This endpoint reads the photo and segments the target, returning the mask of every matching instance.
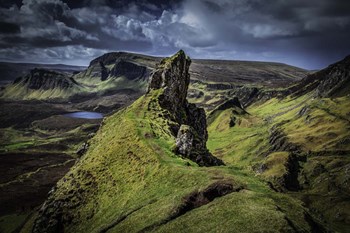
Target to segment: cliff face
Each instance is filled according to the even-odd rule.
[[[171,132],[176,139],[176,145],[175,152],[180,154],[188,158],[202,166],[223,165],[223,162],[215,157],[207,150],[206,145],[208,137],[206,118],[204,109],[198,108],[193,104],[191,104],[186,100],[188,88],[190,81],[189,69],[191,62],[190,58],[181,50],[171,58],[163,59],[151,76],[148,91],[149,92],[160,89],[162,92],[158,98],[159,104],[161,108],[165,109],[170,113],[165,116],[172,122],[169,125]]]
[[[91,61],[87,70],[76,77],[79,79],[87,79],[92,78],[98,80],[103,81],[114,78],[123,77],[130,81],[145,81],[145,79],[149,77],[150,71],[149,66],[153,67],[157,60],[156,58],[149,57],[141,55],[134,54],[121,52],[117,52],[113,53],[108,53]]]

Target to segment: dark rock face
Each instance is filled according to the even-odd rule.
[[[211,202],[217,198],[220,197],[227,195],[233,192],[239,192],[245,188],[242,186],[236,186],[229,181],[223,180],[225,181],[219,181],[212,184],[202,191],[198,191],[191,193],[183,198],[183,202],[182,203],[174,212],[172,216],[170,216],[169,220],[171,220],[181,216],[182,215],[196,208],[198,208]]]
[[[86,75],[89,75],[100,78],[102,82],[103,81],[113,77],[119,77],[123,76],[130,80],[137,80],[141,79],[144,81],[149,77],[150,73],[150,69],[152,68],[159,58],[145,56],[143,55],[129,53],[123,52],[114,52],[110,53],[107,53],[91,61],[88,68],[92,71]]]
[[[109,73],[108,69],[104,66],[103,62],[100,61],[99,64],[100,64],[101,72],[101,81],[105,81],[108,77]]]
[[[20,79],[16,79],[14,83],[15,84],[21,83],[26,86],[30,89],[36,90],[40,89],[44,90],[48,90],[57,88],[62,89],[67,89],[72,87],[76,85],[78,85],[75,81],[74,79],[68,77],[67,75],[53,71],[42,69],[33,69],[27,75]]]
[[[188,87],[190,81],[189,68],[191,61],[181,49],[179,52],[172,57],[162,60],[158,67],[153,73],[150,79],[148,91],[149,92],[153,90],[162,89],[162,92],[158,99],[159,105],[164,109],[168,110],[169,114],[167,117],[173,124],[169,125],[172,133],[176,138],[176,147],[175,152],[180,154],[185,157],[188,158],[202,166],[223,165],[223,162],[212,155],[206,147],[206,142],[208,138],[207,126],[206,121],[206,117],[204,109],[198,108],[193,104],[189,104],[186,99]]]
[[[178,152],[183,155],[190,156],[193,146],[194,133],[192,127],[187,125],[181,125],[181,126],[178,132],[176,140],[176,144]]]
[[[288,159],[284,165],[287,172],[277,179],[277,185],[275,188],[279,191],[284,191],[284,189],[291,191],[297,191],[301,188],[299,184],[298,178],[300,170],[299,161],[305,159],[301,155],[301,148],[297,145],[293,143],[289,142],[287,136],[280,130],[276,127],[273,127],[270,131],[269,141],[270,147],[270,152],[286,151],[289,152]]]
[[[188,86],[190,82],[189,65],[190,67],[191,62],[190,58],[186,56],[184,52],[181,50],[171,58],[162,60],[158,68],[154,72],[150,80],[149,86],[149,90],[154,89],[158,89],[163,88],[164,92],[160,101],[160,104],[165,108],[172,112],[177,112],[177,109],[182,109],[187,103],[186,99],[187,95]]]
[[[147,71],[146,67],[135,64],[131,62],[125,61],[122,60],[122,61],[117,62],[115,66],[113,67],[111,71],[111,75],[116,77],[125,76],[127,79],[132,80],[139,78],[143,78],[143,77],[147,76]]]
[[[80,156],[84,155],[87,151],[89,147],[89,143],[88,142],[84,142],[79,148],[76,153],[76,154]]]
[[[237,107],[243,109],[243,108],[238,98],[239,97],[235,97],[233,98],[228,100],[219,106],[218,106],[217,110],[225,110],[230,108]]]
[[[286,163],[283,165],[285,166],[287,171],[280,179],[280,185],[290,191],[297,191],[301,189],[298,179],[300,169],[298,156],[295,154],[291,153],[288,157],[288,159]]]

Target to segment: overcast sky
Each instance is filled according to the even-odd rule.
[[[245,60],[277,61],[309,69],[319,69],[350,54],[350,0],[185,0],[181,1],[151,0],[120,1],[106,0],[22,0],[14,1],[0,0],[0,60],[22,62],[56,63],[86,65],[94,58],[107,52],[116,51],[127,51],[160,56],[170,55],[181,48],[193,58],[203,58]]]

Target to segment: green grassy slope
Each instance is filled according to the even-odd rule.
[[[136,232],[141,231],[178,232],[201,232],[205,229],[213,231],[234,232],[269,231],[292,231],[296,229],[303,232],[311,232],[311,227],[307,221],[309,216],[301,202],[282,194],[271,191],[266,184],[247,172],[243,172],[233,167],[199,167],[191,161],[180,158],[170,151],[175,141],[167,129],[165,118],[158,116],[163,113],[157,102],[158,91],[153,91],[138,100],[131,106],[105,119],[103,126],[91,141],[91,147],[88,152],[57,185],[56,191],[51,195],[45,206],[42,216],[62,215],[61,225],[55,227],[64,227],[65,232]],[[208,204],[189,211],[178,217],[173,217],[177,210],[184,205],[184,198],[194,192],[204,190],[213,183],[227,183],[233,186],[237,191],[222,197],[217,198]],[[37,221],[37,225],[48,223]]]
[[[306,206],[317,211],[333,228],[345,233],[349,225],[349,206],[348,197],[350,176],[347,171],[350,164],[349,122],[350,118],[349,109],[350,100],[349,96],[334,98],[312,98],[312,92],[303,96],[294,98],[288,97],[282,100],[274,98],[264,102],[258,102],[246,108],[249,115],[238,116],[240,119],[234,127],[229,127],[229,122],[234,114],[230,108],[219,113],[209,126],[209,133],[208,148],[217,156],[221,158],[227,163],[256,173],[261,179],[271,182],[275,189],[286,192],[303,200]],[[287,186],[292,184],[298,184],[298,192],[289,192],[296,188]],[[293,177],[293,172],[296,172],[296,177]]]

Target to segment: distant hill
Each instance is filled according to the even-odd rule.
[[[43,99],[41,100],[60,98],[60,99],[69,97],[76,93],[83,91],[83,87],[77,83],[74,79],[65,73],[50,70],[42,69],[35,68],[30,71],[25,76],[15,79],[12,84],[6,87],[1,94],[1,97],[7,99]]]
[[[10,83],[18,77],[26,75],[31,69],[38,68],[48,69],[51,70],[65,73],[70,74],[84,70],[87,67],[81,66],[76,66],[60,64],[46,64],[24,63],[18,63],[4,62],[0,62],[0,86],[3,86],[9,83]]]
[[[238,84],[257,85],[267,87],[276,87],[287,86],[291,83],[301,79],[306,76],[309,72],[304,69],[280,63],[268,62],[246,61],[213,60],[200,60],[194,59],[190,69],[191,78],[194,80],[198,80],[206,82],[224,82]]]
[[[296,67],[281,63],[267,62],[225,60],[193,59],[190,68],[190,73],[192,81],[197,80],[210,83],[219,83],[250,84],[269,87],[273,87],[288,86],[292,82],[303,79],[309,72],[309,71]],[[150,68],[154,69],[157,64],[161,61],[162,57],[156,57],[139,54],[120,52],[111,52],[103,55],[95,59],[90,62],[89,68],[98,67],[101,63],[107,66],[111,65],[118,61],[123,60],[131,61]]]

